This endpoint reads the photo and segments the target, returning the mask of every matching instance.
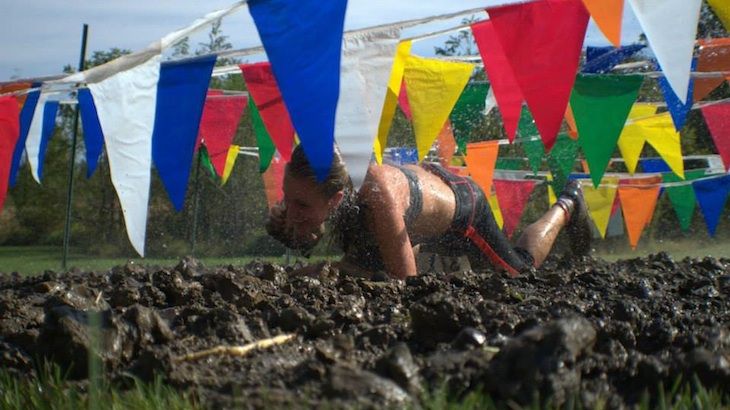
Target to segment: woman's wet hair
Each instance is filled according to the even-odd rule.
[[[310,164],[300,143],[293,151],[291,159],[286,168],[286,172],[290,175],[295,177],[306,178],[316,182],[319,189],[329,199],[338,192],[343,191],[352,190],[352,183],[342,158],[337,149],[333,155],[333,159],[328,176],[323,182],[318,182],[315,173]]]

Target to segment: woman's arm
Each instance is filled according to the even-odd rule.
[[[371,166],[359,194],[360,198],[366,205],[365,221],[372,231],[379,248],[387,273],[393,277],[403,279],[417,274],[415,258],[403,216],[406,205],[402,195],[398,195],[398,189],[403,187],[395,186],[392,179],[388,180],[387,169],[380,166]]]

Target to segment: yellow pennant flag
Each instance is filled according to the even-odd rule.
[[[632,108],[628,117],[629,122],[622,131],[617,144],[624,160],[629,173],[633,175],[636,169],[642,149],[643,149],[646,138],[644,131],[634,120],[652,116],[656,111],[657,107],[652,104],[648,104],[636,103]]]
[[[631,180],[627,181],[627,185],[620,185],[618,189],[622,210],[631,248],[636,249],[637,244],[643,230],[651,221],[661,187],[659,183],[662,179],[658,178],[652,182],[651,180],[643,181]]]
[[[399,43],[397,47],[393,63],[385,99],[382,111],[379,125],[377,138],[375,138],[373,147],[377,163],[382,164],[383,153],[386,147],[388,135],[397,106],[404,70],[406,60],[410,53],[412,43],[410,40]]]
[[[503,217],[496,193],[492,195],[487,194],[488,198],[489,205],[491,209],[496,222],[500,229],[503,229],[504,221]]]
[[[222,186],[226,183],[232,171],[234,165],[238,157],[239,153],[239,145],[230,145],[227,155],[226,160],[224,171],[222,177]]]
[[[706,0],[711,7],[715,13],[722,22],[726,29],[726,30],[730,31],[730,2],[727,0]]]
[[[668,112],[653,117],[637,121],[637,123],[643,131],[647,142],[654,148],[676,175],[684,180],[684,167],[680,139],[680,133],[676,131],[673,122]]]
[[[420,162],[425,157],[449,116],[455,104],[467,83],[473,71],[474,65],[466,63],[451,62],[417,57],[410,55],[406,61],[404,75],[407,86],[409,104],[412,110],[413,122],[417,148]]]
[[[548,172],[546,179],[548,183],[547,185],[548,195],[548,207],[550,207],[557,202],[557,198],[551,183],[553,180],[552,174]]]
[[[590,183],[583,183],[582,186],[583,193],[590,215],[603,239],[605,236],[611,213],[617,190],[618,181],[618,177],[604,177],[597,188]]]

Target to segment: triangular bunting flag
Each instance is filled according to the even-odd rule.
[[[500,204],[504,221],[504,230],[507,236],[511,237],[518,225],[526,204],[536,184],[536,181],[530,180],[493,180],[496,193]]]
[[[625,185],[621,183],[618,188],[618,192],[626,228],[632,249],[636,249],[641,234],[650,221],[654,211],[659,194],[660,186],[658,183],[650,184],[643,184],[636,180],[629,180],[632,185]]]
[[[578,132],[577,127],[572,109],[569,104],[566,109],[565,118],[566,123],[568,126],[568,136],[575,141],[578,137]]]
[[[569,176],[573,170],[577,153],[578,143],[564,134],[559,135],[553,148],[550,152],[547,157],[548,166],[554,179],[551,185],[557,192],[561,192],[568,180]]]
[[[364,180],[372,157],[374,140],[377,134],[397,45],[400,34],[400,28],[390,28],[381,30],[371,30],[347,36],[343,44],[340,84],[340,91],[337,107],[335,126],[335,139],[355,189],[359,189]]]
[[[160,70],[154,128],[152,139],[152,155],[155,166],[171,201],[178,212],[182,210],[185,199],[195,146],[209,82],[216,59],[215,54],[185,60],[163,63]]]
[[[677,96],[683,98],[688,95],[691,66],[702,0],[628,0],[631,4],[635,14],[662,69],[669,83]]]
[[[547,150],[551,149],[559,132],[575,78],[589,17],[588,13],[580,0],[543,0],[489,8],[487,10],[501,44],[509,61],[517,81],[530,109]]]
[[[413,123],[420,162],[427,154],[446,121],[456,102],[467,83],[473,70],[473,65],[465,63],[458,63],[410,56],[406,62],[404,76],[408,91],[408,99],[413,115]]]
[[[667,163],[663,159],[659,158],[641,158],[639,161],[641,168],[642,172],[647,173],[664,173],[672,171]]]
[[[44,113],[49,96],[47,93],[41,92],[31,121],[25,141],[25,150],[27,154],[29,165],[33,179],[40,184],[40,180],[38,176],[38,166],[40,154],[40,149],[43,132],[43,127]]]
[[[653,116],[657,109],[656,105],[643,103],[636,103],[631,109],[628,116],[629,122],[624,127],[621,133],[617,144],[629,173],[633,175],[636,169],[644,144],[646,140],[646,136],[640,126],[633,121]]]
[[[666,186],[665,189],[674,209],[680,224],[681,230],[686,231],[689,229],[696,204],[696,198],[692,184],[687,183],[674,186]],[[689,181],[705,176],[705,170],[694,170],[685,172],[685,179]],[[662,174],[663,183],[669,184],[683,181],[674,174],[668,173]]]
[[[207,149],[208,153],[218,175],[222,177],[225,167],[225,161],[228,150],[234,138],[243,112],[247,103],[247,97],[242,95],[232,96],[225,96],[207,95],[204,107],[199,130],[204,144]]]
[[[624,0],[582,0],[599,28],[607,39],[616,47],[620,47],[621,39],[621,30],[624,4]]]
[[[692,98],[694,86],[694,80],[690,78],[688,92],[684,99],[679,99],[670,86],[666,77],[661,77],[659,80],[660,89],[661,89],[667,103],[667,106],[676,129],[678,131],[682,129],[686,121],[687,116],[693,105],[693,100]],[[696,67],[696,59],[692,59],[692,71],[694,71]]]
[[[452,132],[451,122],[447,120],[437,138],[439,157],[439,161],[443,167],[449,166],[456,149],[456,144],[454,136]]]
[[[706,123],[712,136],[716,148],[722,159],[726,170],[730,169],[730,103],[724,103],[709,105],[701,108]]]
[[[294,128],[274,77],[271,66],[267,61],[253,64],[244,64],[240,66],[247,88],[256,106],[268,133],[285,162],[290,160],[294,138]]]
[[[273,158],[269,167],[262,175],[268,207],[270,209],[276,204],[280,202],[283,198],[283,179],[286,162],[278,156]]]
[[[637,120],[635,123],[642,131],[646,137],[646,141],[654,148],[675,174],[677,174],[680,178],[684,178],[684,162],[681,150],[680,135],[674,128],[670,115],[664,113],[653,117]]]
[[[466,157],[466,162],[469,173],[474,181],[480,186],[487,196],[490,196],[493,175],[497,156],[499,151],[499,146],[498,141],[483,141],[485,142],[471,143],[467,144]]]
[[[409,121],[413,121],[411,109],[408,99],[408,96],[406,83],[404,78],[402,82],[398,96],[398,105],[401,110],[405,116]]]
[[[717,16],[721,21],[727,30],[730,31],[730,4],[725,0],[707,0],[709,4]]]
[[[221,185],[224,185],[226,183],[230,176],[233,168],[239,155],[239,151],[240,147],[237,145],[231,145],[227,154],[226,158],[226,162],[224,172],[221,179]]]
[[[581,184],[584,196],[591,218],[602,238],[605,238],[607,227],[610,219],[617,190],[618,178],[610,177],[604,177],[600,182],[599,186],[595,187],[591,184],[583,183]]]
[[[393,164],[397,166],[400,166],[408,164],[418,164],[418,151],[416,148],[404,147],[395,147],[390,149],[390,158]]]
[[[20,131],[19,117],[20,113],[18,101],[15,96],[7,96],[5,97],[0,97],[0,214],[2,211],[8,188],[9,176],[14,148],[19,137]]]
[[[643,44],[633,44],[617,48],[612,46],[602,47],[594,47],[588,46],[586,49],[586,60],[581,70],[585,74],[600,74],[607,73],[624,60],[632,56],[645,47]]]
[[[56,125],[56,118],[59,107],[59,101],[50,101],[46,102],[43,115],[41,137],[38,155],[37,172],[38,180],[42,182],[45,157],[48,144],[53,136]]]
[[[152,134],[154,125],[157,90],[160,68],[160,55],[156,55],[145,62],[129,70],[115,74],[98,83],[87,84],[96,106],[106,144],[112,182],[117,193],[122,209],[128,236],[132,245],[140,255],[144,256],[148,202],[150,189],[152,150]]]
[[[11,165],[9,179],[9,186],[14,187],[17,181],[17,176],[23,153],[25,152],[26,146],[26,141],[35,112],[38,101],[40,97],[40,90],[34,90],[27,94],[26,100],[20,113],[20,135],[15,145]]]
[[[273,158],[276,151],[276,148],[268,133],[258,110],[252,99],[249,99],[248,104],[252,125],[256,138],[259,157],[259,172],[262,173],[268,168]]]
[[[413,43],[410,41],[404,41],[398,44],[389,79],[388,86],[378,128],[378,134],[373,147],[377,163],[382,165],[382,156],[387,144],[387,139],[399,100],[399,97],[403,82],[403,76],[405,61],[410,52]]]
[[[283,98],[295,129],[311,166],[320,182],[327,177],[333,159],[335,116],[340,86],[340,67],[346,0],[331,0],[324,2],[317,0],[250,0],[248,4]],[[274,133],[269,131],[276,142]]]
[[[726,71],[730,70],[730,38],[717,38],[715,39],[697,40],[700,45],[697,60],[697,65],[696,70],[699,72],[713,72]],[[725,80],[725,76],[715,76],[717,77],[693,78],[694,84],[693,100],[698,101],[702,100],[716,88],[721,85]]]
[[[523,149],[528,160],[533,173],[537,174],[541,167],[543,158],[545,154],[545,150],[544,145],[538,134],[537,128],[528,108],[527,107],[523,107],[519,123],[519,134],[521,139]]]
[[[92,176],[98,164],[98,159],[101,154],[103,147],[103,135],[99,121],[97,111],[91,93],[88,88],[79,88],[77,97],[82,121],[84,142],[86,153],[87,179]]]
[[[504,223],[504,219],[500,207],[498,198],[496,194],[492,195],[488,195],[488,200],[492,213],[499,228],[503,230]]]
[[[616,145],[632,106],[636,99],[643,80],[643,76],[578,75],[571,98],[571,105],[580,137],[578,141],[590,166],[592,180],[595,187],[600,182]]]
[[[25,90],[32,87],[32,83],[26,82],[19,82],[15,83],[0,85],[0,94],[10,93],[16,91]],[[28,94],[24,93],[19,95],[15,95],[20,111],[22,109]]]
[[[470,136],[472,131],[479,125],[483,117],[482,113],[485,106],[485,102],[489,87],[488,83],[475,83],[466,86],[456,103],[450,116],[453,132],[457,142],[460,153],[464,151],[467,143],[471,140]]]
[[[725,206],[730,188],[730,176],[726,175],[722,177],[696,180],[692,183],[696,197],[701,209],[710,236],[714,237],[719,220]]]

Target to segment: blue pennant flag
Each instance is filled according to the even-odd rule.
[[[12,187],[16,185],[18,172],[23,152],[25,151],[25,144],[29,132],[30,126],[40,94],[40,90],[34,90],[27,94],[26,99],[20,114],[20,134],[14,150],[9,177],[9,185]],[[39,87],[41,84],[33,84],[32,87]]]
[[[710,235],[714,237],[720,217],[725,205],[730,188],[730,174],[717,178],[697,180],[692,183],[696,197],[702,211],[703,216]]]
[[[594,47],[588,46],[586,50],[586,60],[581,71],[584,73],[592,73],[594,74],[607,73],[615,66],[644,48],[646,45],[638,44],[623,46],[619,48],[615,48],[611,46],[603,47]]]
[[[417,148],[399,147],[397,148],[392,148],[390,151],[391,159],[394,165],[417,164],[418,162],[418,153]]]
[[[196,141],[206,95],[216,57],[212,55],[172,62],[164,62],[161,66],[157,92],[157,101],[152,142],[152,156],[155,166],[173,204],[178,212],[183,208]]]
[[[661,158],[641,158],[639,161],[640,164],[644,173],[657,173],[670,172],[671,170],[667,163]]]
[[[99,157],[102,151],[104,141],[101,126],[99,122],[98,115],[91,92],[88,88],[83,88],[78,90],[78,101],[84,134],[84,142],[86,151],[87,173],[87,178],[91,177],[96,169]]]
[[[687,97],[683,100],[680,100],[674,91],[665,76],[659,77],[659,84],[663,94],[667,103],[667,107],[669,111],[676,129],[677,131],[681,130],[686,122],[687,116],[693,105],[693,99],[694,79],[690,78]],[[691,65],[691,70],[696,71],[697,58],[693,58]]]
[[[56,122],[56,118],[59,106],[59,101],[47,101],[43,113],[43,119],[40,144],[39,143],[38,164],[38,175],[39,181],[42,181],[43,176],[44,162],[48,144],[53,135],[53,131],[55,130]]]
[[[326,180],[333,158],[335,115],[339,92],[340,64],[344,22],[347,0],[248,0],[249,10],[255,23],[288,111],[305,153],[319,181]]]

